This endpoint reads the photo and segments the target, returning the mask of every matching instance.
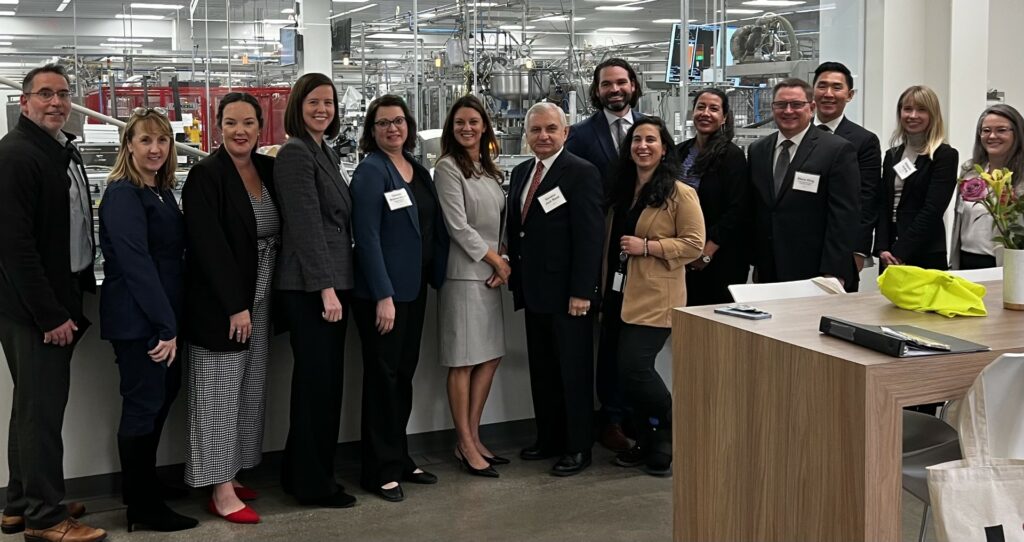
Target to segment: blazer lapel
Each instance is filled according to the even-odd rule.
[[[821,131],[812,126],[805,134],[792,159],[788,168],[781,187],[777,195],[777,199],[781,199],[790,189],[793,183],[795,172],[799,170],[810,155],[816,145],[817,139]]]
[[[756,147],[752,149],[750,160],[750,167],[759,169],[761,174],[756,174],[751,177],[761,180],[754,183],[766,203],[770,207],[774,207],[776,199],[772,197],[773,191],[773,172],[774,168],[773,159],[774,150],[777,142],[778,132],[769,136],[765,145],[761,146],[757,156],[752,153],[758,149]]]
[[[347,207],[351,210],[351,203],[350,196],[344,188],[345,182],[338,168],[337,163],[334,159],[333,151],[328,147],[319,146],[311,140],[307,142],[310,145],[318,166],[327,173],[328,177]]]
[[[234,163],[225,149],[221,145],[216,152],[224,174],[221,178],[223,183],[223,191],[227,200],[245,223],[247,233],[253,242],[257,242],[257,226],[254,212],[244,183]],[[199,182],[212,182],[211,178]]]
[[[531,167],[522,169],[522,173],[518,177],[514,175],[511,180],[507,208],[510,208],[508,214],[509,220],[515,220],[517,224],[521,221],[522,211],[520,202],[522,198],[523,192],[526,188],[526,180],[530,173],[536,165],[537,160],[535,158],[528,161]]]
[[[594,121],[591,126],[596,132],[597,139],[600,145],[601,149],[605,154],[609,164],[615,161],[617,156],[610,132],[610,129],[603,111],[603,110],[596,112],[593,117]]]
[[[405,182],[397,168],[389,157],[381,151],[381,158],[385,161],[387,170],[391,178],[391,182],[386,185],[386,191],[401,189],[406,190],[413,204],[404,208],[412,224],[418,235],[421,235],[417,211],[417,204],[410,184]],[[413,165],[413,182],[415,182],[416,169]],[[406,160],[412,160],[407,155]]]

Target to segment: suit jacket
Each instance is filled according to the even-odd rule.
[[[875,228],[877,221],[879,185],[881,174],[881,157],[880,144],[876,135],[868,130],[844,117],[834,133],[850,142],[855,148],[860,171],[860,184],[861,230],[855,246],[855,251],[865,255],[871,254]]]
[[[183,217],[171,190],[160,190],[160,198],[148,187],[138,187],[124,179],[111,182],[105,190],[99,209],[100,244],[104,257],[104,278],[100,300],[101,337],[108,340],[149,340],[155,347],[156,339],[169,340],[178,336],[178,319],[183,303],[185,234]]]
[[[635,229],[635,236],[661,242],[665,259],[654,257],[630,257],[627,262],[621,317],[625,323],[670,329],[672,308],[686,305],[685,264],[695,260],[702,252],[705,241],[705,225],[696,191],[681,182],[676,182],[675,192],[666,202],[665,206],[659,208],[647,207],[641,213]],[[609,239],[609,243],[618,241]]]
[[[956,190],[958,167],[958,152],[946,143],[938,146],[931,159],[926,155],[920,155],[915,162],[916,171],[905,178],[893,225],[894,186],[896,174],[893,168],[902,160],[904,145],[887,150],[883,164],[881,207],[878,211],[878,234],[876,238],[875,253],[888,251],[905,263],[912,265],[923,255],[946,254],[946,235],[943,216]]]
[[[614,180],[614,170],[618,162],[618,155],[611,137],[609,125],[603,110],[599,110],[588,118],[581,121],[572,126],[564,146],[566,150],[596,166],[601,175],[602,184],[604,188],[604,197],[610,194]],[[634,121],[640,120],[644,115],[631,108],[631,114]]]
[[[849,288],[856,272],[853,254],[860,225],[859,194],[859,171],[854,148],[847,140],[812,127],[796,149],[778,195],[773,195],[774,148],[780,136],[778,132],[759,139],[749,149],[749,173],[754,192],[754,262],[759,282],[775,282],[808,279],[822,275],[831,275],[843,279]],[[819,176],[816,193],[795,189],[793,184],[796,171]]]
[[[449,248],[446,279],[487,280],[493,273],[493,268],[483,259],[488,250],[498,251],[504,223],[505,205],[505,196],[497,179],[486,176],[464,177],[452,157],[442,157],[435,165],[434,181],[444,218],[453,242]]]
[[[0,312],[12,319],[45,331],[52,330],[70,319],[84,323],[81,297],[75,295],[75,281],[81,291],[95,292],[96,284],[91,265],[76,277],[70,270],[70,181],[67,170],[75,151],[61,145],[49,134],[22,115],[17,124],[0,142]],[[70,141],[76,136],[65,132]]]
[[[595,305],[600,301],[599,286],[604,221],[602,215],[602,188],[595,180],[601,177],[598,169],[585,160],[564,149],[548,170],[539,186],[524,224],[522,220],[521,197],[533,179],[529,178],[537,159],[527,160],[515,167],[512,172],[506,225],[508,253],[512,270],[509,286],[513,293],[515,308],[550,314],[567,312],[570,297],[589,299]],[[545,214],[540,202],[540,196],[559,188],[567,202]]]
[[[187,244],[186,265],[187,290],[185,300],[184,334],[191,343],[211,351],[240,351],[248,348],[248,344],[229,339],[230,316],[245,310],[252,310],[256,292],[258,257],[256,218],[245,186],[228,152],[221,147],[191,168],[182,192]],[[273,180],[274,158],[253,153],[252,160],[261,180],[276,202],[276,191]]]
[[[273,177],[277,190],[277,202],[282,218],[282,242],[273,284],[277,289],[316,292],[330,287],[340,290],[353,289],[353,254],[351,229],[352,201],[349,187],[340,173],[339,159],[327,145],[318,145],[308,136],[291,137],[279,150],[275,160]]]
[[[358,298],[377,301],[389,297],[398,303],[416,300],[420,290],[422,275],[422,244],[418,208],[424,202],[417,202],[410,188],[386,154],[382,152],[372,152],[360,163],[353,174],[352,193],[354,203],[353,224],[355,236],[356,266],[354,295]],[[434,223],[434,258],[428,274],[428,283],[436,289],[444,283],[449,247],[449,238],[440,207],[437,205]],[[384,194],[395,190],[405,190],[413,205],[391,211],[387,204]],[[404,156],[412,165],[417,179],[430,179],[429,172],[410,155]],[[437,201],[437,192],[432,180],[427,185]]]

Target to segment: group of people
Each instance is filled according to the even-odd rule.
[[[258,101],[246,93],[230,92],[218,103],[216,120],[224,143],[189,171],[179,207],[173,193],[176,158],[173,132],[165,110],[141,106],[130,115],[99,211],[99,244],[106,261],[100,309],[100,336],[111,343],[121,378],[122,412],[117,435],[128,524],[167,532],[196,526],[163,502],[188,491],[163,484],[156,475],[156,448],[187,364],[187,485],[210,489],[209,511],[234,523],[257,523],[260,516],[246,503],[260,496],[235,478],[261,460],[270,333],[288,331],[294,360],[288,434],[281,472],[282,489],[304,505],[344,509],[356,503],[334,477],[334,456],[340,422],[346,329],[354,318],[362,351],[361,487],[390,502],[405,499],[401,483],[436,484],[437,480],[410,457],[406,432],[426,313],[427,285],[437,289],[438,358],[448,369],[447,392],[456,435],[453,457],[472,475],[496,478],[503,459],[482,443],[479,431],[484,406],[505,348],[501,287],[510,288],[516,309],[523,309],[537,436],[518,456],[524,460],[552,459],[552,475],[575,475],[592,464],[594,381],[600,409],[597,440],[617,453],[614,463],[659,476],[671,475],[671,396],[654,364],[670,333],[673,306],[731,302],[727,286],[753,280],[766,283],[833,275],[853,292],[865,261],[877,255],[881,266],[907,264],[943,269],[995,266],[991,227],[978,205],[958,200],[952,255],[947,255],[942,215],[953,196],[959,171],[1023,165],[1024,120],[1012,106],[992,105],[979,118],[973,154],[961,170],[946,137],[937,96],[925,86],[909,87],[897,103],[898,127],[883,158],[878,138],[843,115],[854,94],[851,71],[835,61],[819,65],[812,82],[789,78],[774,86],[771,107],[778,132],[752,143],[747,154],[733,143],[734,121],[727,92],[710,87],[696,91],[691,108],[696,137],[675,146],[665,121],[636,111],[642,91],[634,69],[623,59],[608,59],[595,68],[589,97],[597,113],[570,128],[562,108],[543,101],[527,111],[524,136],[534,157],[513,168],[507,197],[492,150],[498,147],[490,117],[478,97],[462,96],[447,113],[434,176],[410,154],[416,142],[416,122],[402,98],[387,94],[369,104],[359,145],[365,157],[348,180],[327,140],[338,135],[337,91],[329,76],[304,74],[292,88],[285,114],[287,141],[273,159],[256,153],[264,117]],[[8,453],[11,474],[1,528],[41,540],[102,540],[106,533],[78,522],[85,507],[64,499],[61,433],[73,347],[89,325],[82,310],[82,292],[95,290],[93,221],[85,168],[64,126],[70,111],[70,84],[62,67],[48,64],[25,76],[18,126],[0,142],[0,338],[15,384]],[[600,332],[595,374],[594,327]]]

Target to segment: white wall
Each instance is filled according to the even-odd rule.
[[[988,20],[988,86],[1005,92],[1005,102],[1019,109],[1024,109],[1024,70],[1020,69],[1021,65],[1019,37],[1024,21],[1024,3],[1020,0],[989,0],[990,16]],[[985,58],[979,55],[977,58],[980,63]]]

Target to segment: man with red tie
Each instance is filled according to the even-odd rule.
[[[522,450],[520,456],[524,461],[559,457],[551,472],[559,477],[577,474],[591,464],[593,387],[593,321],[599,296],[599,283],[604,225],[600,173],[595,166],[563,149],[568,130],[564,112],[552,103],[539,103],[531,107],[526,116],[527,141],[536,158],[519,164],[512,172],[506,227],[508,254],[512,270],[509,285],[513,293],[516,310],[524,309],[531,385],[537,428],[536,444]]]

